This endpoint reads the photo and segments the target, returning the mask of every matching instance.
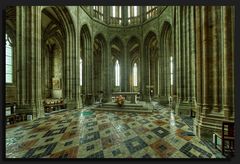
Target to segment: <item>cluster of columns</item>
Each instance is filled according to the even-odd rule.
[[[93,78],[93,56],[93,45],[91,41],[92,39],[88,28],[87,25],[84,25],[81,30],[80,34],[81,40],[80,44],[81,46],[81,56],[83,64],[82,69],[82,80],[83,78],[82,85],[82,95],[83,103],[87,104],[91,104],[93,101],[93,87],[94,83]],[[80,87],[79,85],[78,87]]]
[[[162,28],[160,36],[160,40],[159,63],[159,71],[160,69],[159,76],[159,100],[161,104],[167,104],[169,103],[168,99],[172,94],[172,90],[173,86],[171,84],[171,76],[170,67],[171,57],[173,57],[174,59],[172,48],[173,37],[172,36],[172,30],[171,26],[168,22],[164,22]]]
[[[16,20],[17,24],[16,27],[16,31],[17,61],[18,61],[17,66],[17,101],[18,107],[17,112],[32,113],[34,118],[39,117],[43,117],[44,113],[42,101],[42,92],[41,87],[42,89],[41,76],[41,61],[41,8],[36,6],[16,6]]]
[[[202,6],[200,7],[195,7],[196,33],[196,55],[197,61],[196,65],[197,87],[197,116],[195,121],[196,133],[200,136],[206,135],[206,129],[209,131],[219,131],[221,128],[221,122],[224,120],[234,120],[234,68],[233,63],[234,55],[234,40],[233,36],[234,18],[233,7],[229,6]]]
[[[176,85],[174,89],[177,97],[177,103],[175,108],[177,114],[182,115],[190,115],[191,110],[195,110],[194,109],[196,105],[195,94],[195,61],[195,36],[194,13],[194,6],[186,6],[182,7],[175,7],[175,29],[174,33],[176,62],[175,61],[176,70]]]
[[[234,20],[234,11],[232,6],[186,6],[184,7],[176,7],[174,11],[175,17],[174,23],[175,27],[174,35],[176,60],[175,66],[176,76],[176,92],[178,100],[175,109],[177,114],[182,115],[190,115],[191,110],[196,112],[196,116],[194,123],[195,132],[198,136],[203,137],[211,135],[213,131],[220,131],[222,120],[234,120],[234,77],[233,79],[234,72],[233,62],[234,46],[233,34]]]

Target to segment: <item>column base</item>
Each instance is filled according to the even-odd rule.
[[[195,109],[195,105],[192,103],[182,101],[182,102],[177,103],[175,107],[175,113],[180,116],[191,116],[191,110]]]
[[[66,109],[70,110],[75,109],[77,109],[77,104],[76,100],[65,100],[66,105]]]
[[[143,101],[147,102],[151,102],[151,97],[149,95],[145,96],[147,95],[143,95]]]
[[[112,102],[112,96],[105,96],[103,99],[103,103]]]
[[[228,106],[225,106],[225,104],[223,109],[224,113],[224,117],[227,119],[229,119],[232,115],[232,111],[231,113],[232,109]]]
[[[78,99],[80,100],[77,100],[76,104],[77,102],[77,109],[82,109],[83,107],[82,99]]]
[[[211,115],[204,116],[206,115],[201,115],[197,118],[194,121],[194,133],[200,138],[212,139],[214,131],[215,132],[221,132],[222,125],[222,121],[224,120],[223,116],[220,114],[211,114]]]
[[[167,96],[160,96],[158,99],[159,104],[164,105],[168,105],[169,103],[169,97]]]
[[[87,94],[85,98],[85,105],[89,106],[87,105],[93,105],[94,103],[94,96],[91,94]]]
[[[17,109],[16,110],[16,114],[22,114],[31,115],[32,120],[34,120],[40,118],[45,117],[45,115],[44,108],[42,104],[39,104],[39,106],[33,105],[18,105]]]

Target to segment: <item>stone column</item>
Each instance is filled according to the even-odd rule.
[[[158,85],[157,89],[158,87],[157,92],[157,96],[160,97],[161,93],[160,89],[161,87],[161,82],[160,84],[161,76],[160,78],[161,73],[160,70],[161,72],[160,65],[160,55],[158,52],[157,59],[157,87]],[[158,51],[159,53],[159,50]]]
[[[233,120],[232,112],[234,100],[233,97],[233,45],[233,35],[232,26],[234,22],[231,13],[231,7],[222,7],[222,14],[216,9],[220,7],[202,7],[196,7],[196,18],[200,17],[196,21],[196,42],[197,50],[196,48],[197,60],[197,102],[198,106],[197,111],[197,119],[195,120],[196,132],[199,137],[212,137],[212,133],[216,131],[221,131],[222,121],[225,120]],[[218,67],[221,60],[222,60],[222,67],[220,70]],[[222,83],[222,92],[218,89]],[[222,78],[218,78],[220,73],[222,73]],[[220,101],[220,96],[222,99],[222,104]],[[223,107],[223,112],[219,109]],[[224,48],[217,48],[222,47]]]
[[[201,11],[202,12],[201,16],[202,22],[202,83],[203,81],[202,89],[202,93],[203,97],[202,102],[202,112],[205,116],[208,112],[209,114],[208,94],[208,77],[208,56],[207,58],[208,52],[207,54],[208,46],[208,33],[207,28],[208,30],[208,24],[207,20],[208,16],[207,12],[207,8],[206,6],[202,6]]]
[[[185,72],[185,51],[185,31],[184,27],[185,21],[184,8],[182,7],[178,7],[178,12],[176,13],[177,15],[178,21],[177,25],[178,25],[177,29],[178,35],[178,55],[177,53],[178,59],[178,86],[179,84],[178,93],[178,101],[175,108],[176,114],[181,115],[182,115],[185,108],[184,109],[182,108],[183,102],[185,98],[185,80],[184,82]]]
[[[129,57],[127,48],[127,44],[125,43],[122,45],[124,46],[123,49],[124,50],[123,55],[124,55],[123,66],[122,66],[124,70],[123,74],[121,74],[122,76],[120,77],[123,77],[123,81],[121,82],[123,82],[122,87],[123,85],[123,90],[121,90],[126,92],[130,91],[130,88],[128,87],[129,85]]]
[[[123,25],[123,26],[127,26],[128,24],[127,16],[128,18],[127,13],[128,13],[127,6],[122,6],[123,10],[122,11]]]
[[[16,19],[17,25],[16,34],[17,34],[16,38],[17,42],[17,59],[18,63],[17,68],[17,78],[18,84],[17,82],[18,106],[17,113],[30,113],[33,115],[33,119],[39,118],[44,116],[44,112],[42,100],[42,95],[41,88],[42,90],[41,75],[41,65],[42,67],[41,58],[41,7],[37,6],[17,6],[16,9],[17,15]]]
[[[144,82],[145,86],[144,84],[143,100],[146,101],[150,101],[150,93],[149,89],[150,91],[149,85],[150,87],[150,75],[151,77],[150,70],[150,48],[148,44],[147,46],[145,42],[144,44],[143,53],[144,51],[143,58],[144,60],[142,61],[144,66],[142,70],[144,71]]]
[[[169,46],[170,34],[168,33],[170,33],[169,29],[167,29],[166,34],[164,40],[165,38],[165,45],[164,43],[165,51],[164,55],[165,67],[164,73],[165,75],[165,86],[166,88],[164,97],[168,99],[168,98],[170,91],[170,77],[169,79],[170,75],[169,77],[170,73],[170,69],[169,64],[170,66],[169,62],[170,64],[170,46],[169,48],[170,44]]]
[[[158,95],[159,85],[159,61],[158,63],[159,59],[158,48],[157,46],[155,49],[155,87],[154,96],[157,97],[158,97],[159,93]]]
[[[232,24],[231,19],[232,21],[231,14],[231,7],[227,6],[223,6],[225,7],[222,7],[223,21],[223,48],[224,46],[223,53],[223,105],[224,117],[227,119],[229,119],[232,114],[233,108],[233,98],[232,94],[233,90],[233,65],[233,56],[232,41],[233,43],[232,34]]]
[[[90,98],[90,103],[91,105],[94,101],[93,92],[94,87],[93,89],[94,84],[93,79],[93,72],[94,68],[93,61],[93,45],[90,40],[90,37],[87,43],[87,52],[88,56],[87,54],[88,58],[88,72],[87,70],[88,76],[88,91],[87,93],[92,96],[88,97]]]
[[[141,23],[143,23],[146,19],[146,14],[143,13],[146,13],[146,6],[143,7],[141,7],[141,14],[140,12],[141,16]]]
[[[163,105],[164,105],[168,104],[168,100],[169,86],[170,85],[169,80],[169,59],[169,28],[165,26],[167,24],[164,24],[163,27],[162,31],[161,29],[160,40],[160,46],[159,50],[160,70],[159,74],[160,78],[160,90],[159,103]]]
[[[182,83],[181,78],[182,72],[181,51],[181,45],[182,41],[181,34],[181,18],[182,20],[180,10],[181,10],[180,7],[177,7],[176,18],[177,16],[176,29],[177,27],[176,31],[177,35],[176,33],[177,41],[177,56],[176,54],[177,58],[177,69],[178,71],[176,73],[177,77],[178,91],[178,105],[182,100]]]
[[[103,15],[104,20],[106,23],[107,24],[111,23],[110,22],[110,6],[103,6],[103,12],[104,10]]]
[[[83,68],[84,72],[84,84],[85,96],[86,96],[84,101],[88,104],[88,105],[93,103],[93,96],[92,98],[93,91],[92,93],[93,85],[93,79],[92,75],[93,65],[93,60],[92,45],[90,39],[90,35],[87,35],[89,34],[83,32],[82,35],[83,35],[83,39],[82,39],[84,43],[83,44],[83,49],[84,59],[83,63],[84,69]]]
[[[160,81],[160,98],[163,96],[165,96],[165,90],[166,88],[164,78],[165,80],[164,75],[164,48],[163,50],[162,45],[159,50],[160,51],[159,54],[160,54],[159,57],[160,69],[159,67],[160,71],[159,73]]]
[[[112,72],[112,68],[111,53],[111,46],[109,41],[107,41],[106,46],[106,53],[102,54],[104,55],[104,78],[105,76],[104,85],[104,98],[106,101],[111,102],[112,90],[112,76],[113,76]]]
[[[192,21],[194,20],[193,15],[191,11],[191,7],[188,6],[180,8],[181,15],[180,13],[180,21],[179,25],[180,25],[179,33],[181,34],[178,34],[180,39],[179,46],[179,64],[178,68],[180,72],[179,73],[178,84],[179,82],[179,91],[178,89],[179,96],[179,100],[177,105],[176,106],[176,113],[180,115],[185,115],[190,116],[191,111],[194,107],[194,103],[193,98],[195,94],[195,90],[192,88],[195,87],[195,75],[194,77],[195,71],[195,46],[194,41],[195,43],[194,32],[194,25]]]
[[[80,84],[80,58],[82,57],[80,45],[81,45],[81,34],[80,36],[81,32],[79,27],[80,23],[80,19],[77,19],[77,31],[75,41],[76,39],[76,62],[75,60],[76,68],[76,97],[77,109],[79,109],[83,107],[82,98],[81,96],[82,92]],[[79,13],[80,7],[77,7],[77,12],[79,16]]]
[[[168,47],[167,34],[165,34],[163,38],[164,39],[163,43],[164,41],[163,47],[164,45],[163,49],[164,47],[163,56],[163,67],[164,65],[163,72],[164,88],[163,96],[166,98],[167,98],[168,90],[168,78],[167,80],[168,76],[167,74],[168,68],[167,64],[168,60]],[[167,33],[167,31],[163,31],[166,33]]]
[[[80,41],[80,45],[82,46],[81,48],[82,56],[83,64],[82,69],[83,67],[82,74],[82,86],[83,94],[82,92],[83,98],[82,102],[83,101],[84,102],[83,105],[86,105],[86,101],[87,87],[87,57],[85,48],[86,46],[86,39],[83,33],[79,34],[83,36],[80,37],[82,37]]]
[[[186,83],[187,85],[186,76],[187,78],[186,73],[187,73],[186,66],[186,45],[187,47],[186,42],[186,30],[185,26],[186,22],[186,7],[182,7],[182,20],[181,29],[182,29],[181,33],[182,41],[182,50],[181,54],[182,58],[182,76],[181,78],[183,90],[183,94],[182,101],[186,101],[186,96],[187,98],[186,94],[187,90],[186,92]]]
[[[146,67],[147,73],[146,71],[147,75],[147,79],[146,79],[148,87],[147,91],[146,96],[147,99],[144,101],[150,101],[151,99],[150,93],[151,79],[151,50],[150,45],[149,45],[146,50],[146,54],[147,58],[146,62],[147,68]]]
[[[196,39],[195,35],[196,35],[194,20],[195,20],[194,17],[195,11],[194,13],[194,8],[192,5],[190,8],[190,40],[190,64],[189,62],[190,66],[190,94],[191,98],[192,108],[196,108],[196,60],[195,62],[196,56],[196,47],[195,43]]]
[[[218,63],[219,65],[218,58],[217,35],[217,23],[216,10],[216,6],[213,6],[212,9],[212,57],[213,55],[212,63],[213,81],[213,110],[214,112],[218,112],[219,110],[219,98],[218,81],[219,83],[218,74]]]
[[[202,66],[201,56],[202,51],[201,46],[202,48],[202,41],[201,43],[202,38],[201,33],[202,28],[201,27],[201,17],[202,19],[201,12],[201,8],[200,6],[196,6],[195,9],[195,13],[196,37],[196,77],[197,75],[196,82],[197,91],[196,100],[197,105],[196,112],[196,118],[194,121],[194,130],[195,134],[199,134],[199,125],[200,117],[202,106],[202,86],[201,82],[202,78],[202,70],[201,72]]]
[[[174,43],[173,44],[175,48],[173,49],[175,50],[174,53],[174,73],[173,71],[174,75],[176,84],[176,88],[175,92],[178,99],[180,91],[179,86],[179,70],[180,72],[179,65],[179,61],[178,63],[179,57],[179,34],[178,30],[179,26],[179,17],[177,16],[178,14],[179,7],[174,7],[175,9],[174,16],[175,14],[174,29],[174,41],[173,39]],[[176,100],[177,102],[177,99]],[[175,109],[175,106],[174,107]]]
[[[186,49],[186,64],[187,70],[186,68],[187,72],[186,71],[187,75],[186,80],[187,84],[186,82],[187,95],[186,99],[189,104],[191,100],[191,91],[190,84],[191,86],[190,71],[191,73],[190,68],[190,61],[191,51],[190,34],[191,33],[190,28],[190,18],[189,20],[190,14],[190,8],[188,5],[186,8],[186,26],[185,24],[186,32],[186,46],[187,44]]]
[[[66,49],[64,55],[67,55],[65,56],[66,64],[65,69],[66,75],[64,76],[66,79],[66,87],[65,85],[66,94],[67,106],[68,109],[72,109],[75,108],[75,104],[76,105],[73,97],[74,97],[73,93],[75,89],[73,90],[73,58],[74,56],[72,52],[72,48],[70,43],[74,44],[72,39],[71,36],[67,36],[66,39]]]
[[[141,95],[141,100],[145,100],[146,90],[146,85],[147,85],[146,81],[145,77],[146,79],[146,70],[147,72],[146,63],[146,52],[144,51],[145,45],[146,44],[142,42],[144,42],[143,39],[140,43],[140,70],[141,74],[140,79],[140,85],[141,89],[140,87]]]
[[[177,37],[176,28],[177,28],[176,24],[177,18],[174,16],[174,21],[172,31],[172,35],[173,33],[172,37],[173,39],[171,41],[172,56],[173,58],[173,83],[171,95],[176,95],[178,91],[177,88],[177,50],[178,52],[177,48],[178,48],[176,44],[177,44],[177,40],[176,42]],[[176,6],[172,9],[174,10],[173,15],[177,15],[176,14],[177,8]],[[175,108],[175,103],[172,105],[174,105],[173,108]],[[175,97],[174,102],[176,102],[176,98]]]

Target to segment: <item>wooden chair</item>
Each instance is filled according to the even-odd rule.
[[[215,148],[217,148],[217,138],[220,138],[221,140],[221,150],[223,155],[227,155],[225,153],[228,151],[229,152],[233,155],[235,150],[234,145],[234,122],[228,122],[224,121],[222,124],[222,131],[219,135],[219,133],[215,133]]]
[[[6,116],[6,121],[10,123],[8,124],[12,124],[16,123],[16,115],[14,114],[10,114],[12,115]]]
[[[15,117],[16,122],[18,122],[22,121],[22,116],[19,114],[18,113]]]

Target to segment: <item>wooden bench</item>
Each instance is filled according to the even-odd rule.
[[[12,115],[7,115],[6,118],[6,123],[9,124],[7,123],[11,124],[14,124],[18,122],[24,121],[28,120],[26,118],[26,114],[10,114]]]
[[[215,147],[215,148],[219,149],[222,153],[224,156],[226,152],[227,151],[228,151],[233,155],[235,150],[234,143],[235,138],[234,131],[234,122],[224,121],[223,120],[222,125],[221,133],[215,132],[214,133],[214,137],[215,143],[214,141]],[[217,138],[221,139],[221,148],[218,147],[217,139],[219,139]]]

